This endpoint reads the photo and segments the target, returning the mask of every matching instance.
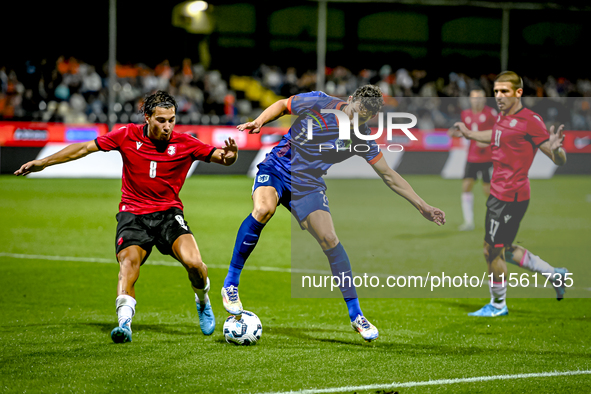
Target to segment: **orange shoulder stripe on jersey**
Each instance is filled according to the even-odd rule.
[[[371,160],[367,162],[371,165],[372,165],[376,163],[383,157],[383,153],[380,151],[378,155],[374,158]]]
[[[287,109],[289,114],[293,113],[292,112],[291,107],[292,99],[296,96],[293,96],[289,97],[289,98],[287,102]]]

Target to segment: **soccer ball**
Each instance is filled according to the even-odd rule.
[[[227,318],[223,326],[223,331],[226,341],[230,344],[247,346],[255,344],[261,338],[262,332],[262,325],[260,319],[253,313],[249,311],[243,311],[243,312],[239,319],[232,315]]]

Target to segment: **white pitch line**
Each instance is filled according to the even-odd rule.
[[[64,261],[115,264],[117,263],[116,259],[84,257],[66,256],[37,255],[27,254],[19,254],[0,252],[0,257],[5,257],[21,259],[36,259],[41,260]],[[247,266],[243,269],[249,270],[270,271],[274,272],[297,273],[313,273],[330,275],[330,271],[293,269],[276,267],[256,266]],[[161,260],[149,260],[144,263],[146,265],[155,265],[181,267],[181,263]],[[227,269],[229,265],[211,264],[207,264],[207,268],[218,269]]]
[[[578,375],[591,374],[591,370],[579,370],[575,371],[532,373],[526,374],[504,375],[485,376],[468,378],[446,379],[412,382],[394,382],[390,384],[378,384],[359,386],[348,386],[332,388],[318,389],[309,389],[297,391],[277,392],[267,392],[263,394],[304,394],[333,393],[347,391],[374,390],[417,387],[420,386],[431,386],[464,383],[482,382],[498,380],[522,379],[544,377],[571,376]]]
[[[36,259],[43,260],[68,261],[98,263],[117,263],[116,259],[84,257],[66,256],[37,255],[25,254],[19,254],[0,252],[0,258],[2,256],[21,259]],[[290,268],[286,268],[259,266],[246,266],[243,268],[247,270],[270,271],[275,272],[298,273],[325,275],[332,275],[330,271],[326,270],[321,270]],[[155,265],[181,267],[180,263],[160,260],[149,260],[144,263],[146,265]],[[217,269],[227,269],[228,265],[210,264],[206,264],[208,268]],[[376,276],[385,278],[390,277],[386,274],[366,274],[370,276]]]

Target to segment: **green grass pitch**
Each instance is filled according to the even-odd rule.
[[[329,389],[341,393],[454,393],[591,392],[591,375],[553,376],[538,375],[486,381],[444,381],[448,379],[591,370],[591,299],[567,297],[563,301],[508,297],[509,316],[493,319],[471,318],[466,315],[487,302],[487,288],[481,290],[481,298],[377,298],[360,300],[365,314],[380,330],[380,339],[368,344],[350,329],[344,303],[341,299],[291,298],[290,268],[292,227],[289,213],[281,207],[268,225],[241,278],[240,293],[245,308],[256,312],[263,322],[263,339],[254,347],[236,347],[224,342],[221,328],[226,315],[219,294],[239,225],[251,209],[250,191],[252,180],[245,177],[207,176],[189,178],[181,194],[187,220],[196,238],[212,279],[211,297],[217,323],[215,334],[205,338],[199,330],[192,292],[184,269],[155,250],[142,270],[136,288],[138,303],[132,344],[113,345],[108,334],[116,324],[115,304],[118,267],[114,258],[115,218],[120,196],[120,180],[27,179],[1,176],[0,185],[0,392],[153,392],[254,393]],[[363,250],[356,240],[364,220],[339,214],[355,198],[368,203],[377,196],[389,198],[389,206],[373,212],[379,231],[388,233],[397,264],[409,266],[425,260],[442,269],[486,269],[482,253],[484,202],[479,183],[475,186],[476,231],[469,233],[456,232],[461,221],[460,180],[449,181],[433,176],[407,176],[407,180],[426,201],[447,211],[448,224],[440,229],[425,220],[405,201],[374,181],[327,180],[337,233],[346,247]],[[549,180],[532,180],[532,201],[518,235],[525,246],[557,266],[581,267],[581,275],[587,275],[591,234],[591,178],[562,176]],[[426,387],[412,382],[443,381]],[[294,239],[308,235],[295,229]],[[351,258],[354,270],[359,257]]]

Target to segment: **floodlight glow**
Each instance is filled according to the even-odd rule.
[[[194,16],[198,15],[201,12],[206,11],[208,7],[208,3],[205,1],[193,1],[186,6],[186,10],[189,15]]]

